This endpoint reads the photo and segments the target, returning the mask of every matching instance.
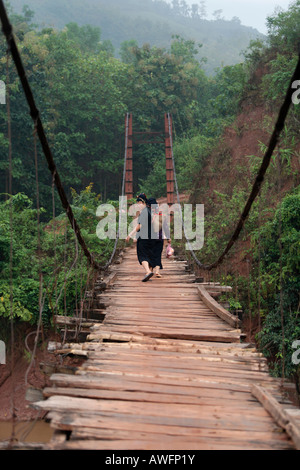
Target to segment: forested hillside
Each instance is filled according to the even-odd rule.
[[[190,6],[184,1],[174,1],[171,5],[162,0],[109,0],[87,0],[84,5],[78,0],[11,0],[12,5],[18,13],[22,12],[23,5],[27,4],[35,13],[35,23],[46,26],[53,26],[63,30],[65,25],[71,22],[75,22],[81,26],[88,24],[100,28],[102,40],[110,41],[114,49],[114,54],[119,57],[121,44],[125,41],[136,40],[140,47],[147,43],[152,46],[163,47],[170,47],[172,35],[180,35],[185,38],[204,45],[196,58],[207,57],[207,63],[203,66],[208,73],[214,73],[216,68],[225,65],[232,65],[242,61],[241,51],[245,50],[252,39],[263,38],[262,34],[250,27],[243,26],[238,18],[234,18],[230,21],[223,20],[221,11],[215,13],[214,20],[208,20],[206,13],[206,1]]]
[[[174,149],[179,189],[189,194],[192,202],[205,204],[205,247],[197,256],[206,262],[214,261],[228,241],[249,194],[297,61],[300,32],[300,0],[295,0],[287,12],[278,12],[268,19],[268,44],[259,40],[251,41],[245,51],[244,62],[221,68],[214,77],[206,73],[199,58],[203,53],[196,40],[185,37],[178,30],[168,46],[141,45],[132,26],[130,40],[122,43],[119,58],[115,57],[106,37],[95,24],[77,24],[70,15],[61,16],[63,29],[37,27],[32,12],[26,8],[21,14],[8,9],[20,51],[61,178],[88,246],[100,262],[106,261],[111,252],[113,241],[98,241],[95,230],[97,224],[96,209],[101,202],[112,201],[115,205],[121,191],[124,149],[124,116],[128,111],[133,112],[134,130],[163,130],[164,112],[172,113],[174,124]],[[43,326],[51,327],[53,314],[72,312],[90,274],[84,258],[78,251],[74,236],[59,202],[40,148],[38,158],[38,189],[35,168],[33,126],[14,65],[9,60],[7,76],[6,42],[0,35],[0,79],[9,85],[12,133],[12,195],[9,194],[8,119],[6,106],[0,106],[0,183],[2,189],[0,219],[0,317],[8,319],[10,310],[10,276],[14,287],[14,311],[17,319],[36,325],[39,314],[39,260],[42,265],[44,284]],[[299,367],[291,362],[292,344],[300,335],[299,311],[300,269],[299,236],[300,225],[299,162],[300,142],[299,133],[300,105],[293,104],[281,138],[280,151],[276,150],[259,198],[255,203],[240,240],[227,262],[214,276],[236,288],[229,300],[231,309],[242,309],[249,339],[256,342],[272,361],[274,373],[294,377],[299,383]],[[134,145],[134,191],[141,190],[158,198],[166,194],[164,146]],[[9,264],[11,236],[14,244],[13,265]],[[36,230],[38,213],[43,226],[38,239]],[[43,256],[38,259],[37,250],[38,242],[43,245]],[[10,200],[13,208],[13,231],[11,227]],[[40,9],[49,2],[39,1]],[[37,196],[42,209],[37,211]]]
[[[248,338],[256,342],[271,362],[274,375],[294,377],[300,391],[300,371],[298,363],[292,360],[300,333],[299,311],[300,307],[300,250],[300,136],[299,132],[300,116],[299,100],[295,100],[291,107],[278,147],[275,152],[259,196],[253,207],[244,229],[242,236],[221,268],[219,275],[223,282],[235,286],[236,292],[227,298],[232,310],[241,308],[244,312],[243,320],[247,322]],[[181,189],[187,188],[186,180],[183,176],[187,161],[193,162],[194,174],[189,188],[193,202],[205,202],[206,243],[198,257],[212,263],[226,246],[244,207],[271,137],[276,120],[299,56],[298,41],[300,34],[300,0],[293,2],[288,12],[281,12],[268,19],[269,37],[269,47],[253,42],[246,55],[246,62],[243,70],[247,77],[236,108],[237,114],[231,125],[227,126],[214,147],[207,153],[206,145],[198,146],[204,137],[197,136],[187,142],[184,138],[175,145],[178,162],[182,161]],[[229,107],[227,95],[230,88],[225,87],[222,103]]]

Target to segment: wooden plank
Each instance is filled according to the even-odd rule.
[[[180,349],[187,348],[198,350],[196,349],[203,346],[203,341],[199,340],[198,344],[192,341],[185,341],[174,338],[170,339],[155,338],[148,336],[144,336],[141,334],[130,334],[108,331],[101,331],[101,333],[87,335],[87,341],[98,341],[96,342],[107,341],[120,343],[124,342],[129,344],[138,343],[138,345],[151,345],[155,347],[164,345],[165,346],[176,347]],[[225,346],[233,348],[233,344],[237,348],[238,346],[243,347],[240,343],[236,342],[227,343],[215,341],[216,348],[224,348]],[[206,339],[208,344],[212,344],[215,342],[211,342]]]
[[[221,331],[231,331],[229,327],[225,328],[221,324],[214,322],[207,321],[194,323],[185,321],[185,331],[201,327],[201,325],[205,326],[205,329]],[[105,323],[105,327],[110,327],[114,328],[119,326],[128,328],[130,329],[131,327],[135,328],[137,323],[137,319],[111,318]],[[153,323],[158,328],[169,328],[169,323],[165,320],[159,318],[154,321],[142,318],[138,320],[139,325],[139,329],[142,327],[153,328]],[[175,318],[172,324],[172,330],[174,331],[178,330],[182,333],[182,325]],[[101,326],[100,328],[96,325],[97,326],[90,329],[94,332],[102,330]]]
[[[109,275],[102,280],[100,281],[101,289],[106,289],[113,284],[117,276],[117,272],[116,271],[109,274]]]
[[[82,366],[81,370],[108,372],[113,371],[111,370],[122,372],[145,374],[169,375],[171,374],[183,378],[191,378],[199,376],[213,377],[217,375],[221,378],[239,379],[242,376],[246,383],[249,381],[257,381],[272,382],[272,378],[267,373],[248,370],[235,369],[223,363],[222,367],[209,365],[193,368],[193,366],[188,367],[188,363],[180,364],[176,367],[168,364],[159,366],[157,364],[153,365],[145,360],[140,362],[126,361],[122,362],[117,360],[111,361],[104,361],[98,362],[94,360],[90,363],[87,363]]]
[[[188,375],[180,377],[181,381],[178,381],[178,376],[171,374],[166,374],[161,375],[147,372],[142,373],[130,372],[106,371],[97,371],[79,370],[76,375],[79,377],[83,377],[88,383],[91,379],[91,375],[95,379],[102,380],[104,385],[106,383],[108,388],[118,386],[119,388],[121,380],[121,387],[127,386],[131,383],[148,384],[155,386],[180,387],[189,388],[191,387],[197,389],[203,393],[203,389],[216,390],[227,390],[233,393],[235,392],[250,393],[251,397],[250,389],[252,384],[246,383],[241,380],[234,379],[229,377],[218,377],[200,376],[192,377]],[[273,392],[277,390],[272,382],[264,382],[264,387]],[[141,390],[144,389],[144,385],[141,385]]]
[[[203,302],[215,313],[226,322],[233,327],[237,328],[239,326],[240,322],[238,318],[231,314],[213,299],[203,286],[198,286],[198,288],[199,294]]]
[[[95,360],[108,359],[129,360],[132,358],[140,359],[145,357],[152,362],[156,360],[160,361],[160,363],[168,361],[168,363],[175,362],[175,360],[177,365],[180,362],[186,362],[198,364],[205,363],[219,363],[230,364],[241,369],[253,366],[257,367],[260,370],[268,372],[267,361],[259,357],[253,357],[234,355],[226,355],[226,351],[222,356],[205,352],[194,354],[182,351],[180,354],[172,351],[168,351],[137,349],[134,348],[129,350],[122,348],[115,348],[98,351],[90,351],[89,354],[90,359],[97,359]]]
[[[113,375],[109,376],[97,376],[89,374],[77,375],[54,374],[51,379],[56,388],[81,388],[97,390],[128,391],[150,392],[170,395],[174,394],[181,395],[192,398],[197,397],[210,398],[214,397],[218,400],[240,400],[244,402],[253,401],[256,399],[249,393],[249,389],[242,388],[237,390],[226,388],[225,384],[223,388],[216,383],[205,381],[199,382],[181,383],[174,387],[176,381],[165,378],[157,378],[157,380],[151,380],[151,378],[137,377],[130,377]]]
[[[98,343],[94,342],[80,343],[63,343],[49,341],[48,346],[48,351],[52,352],[59,349],[62,351],[70,349],[75,349],[94,352],[115,351],[120,351],[124,352],[128,351],[138,352],[148,354],[170,354],[195,355],[198,357],[203,354],[207,354],[211,356],[230,357],[236,358],[237,360],[241,359],[258,360],[264,363],[268,362],[263,355],[253,348],[249,348],[246,344],[236,343],[218,343],[200,342],[196,343],[190,342],[185,342],[178,340],[164,340],[154,339],[150,343],[142,344],[132,342],[120,343]],[[219,355],[221,350],[222,356]]]
[[[225,370],[229,369],[233,371],[235,370],[241,373],[244,371],[252,371],[260,373],[264,372],[264,373],[268,374],[268,369],[266,366],[256,362],[244,361],[237,361],[216,357],[206,357],[198,359],[196,366],[193,365],[191,360],[189,362],[177,359],[176,361],[171,361],[164,358],[158,359],[155,361],[151,359],[151,367],[164,363],[171,367],[177,365],[188,370],[195,367],[199,370],[203,369],[204,367],[214,370],[221,368]],[[145,361],[133,359],[129,355],[121,357],[94,356],[92,353],[88,353],[89,358],[96,362],[95,364],[104,362],[103,364],[116,362],[116,364],[120,363],[133,362],[142,366]],[[149,355],[147,361],[149,361]]]
[[[158,389],[155,393],[153,389],[147,392],[140,391],[140,387],[136,387],[136,390],[129,391],[125,390],[122,391],[122,401],[147,403],[182,404],[187,405],[191,404],[201,406],[215,407],[216,401],[216,396],[204,397],[200,397],[194,394],[192,400],[190,395],[186,394],[166,393],[162,393]],[[83,398],[89,398],[105,400],[120,400],[120,390],[87,388],[55,387],[46,387],[44,390],[44,396],[47,398],[53,396],[65,396]],[[240,414],[249,410],[249,401],[225,400],[223,392],[219,394],[219,399],[222,400],[222,406],[224,411],[227,409],[233,411],[239,410]],[[259,405],[256,410],[262,410]],[[255,406],[253,406],[253,412],[255,412]]]
[[[211,408],[205,406],[201,407],[197,405],[171,404],[167,406],[163,403],[146,403],[130,402],[129,407],[127,402],[115,400],[101,400],[85,398],[78,398],[67,396],[59,396],[55,395],[47,399],[47,401],[37,402],[34,407],[40,410],[47,410],[65,412],[75,412],[94,415],[95,414],[103,416],[107,415],[126,418],[138,422],[156,422],[161,424],[166,423],[191,427],[196,427],[200,424],[204,427],[219,427],[222,422],[222,429],[247,429],[250,431],[274,430],[274,424],[268,413],[267,414],[263,408],[255,409],[248,408],[248,412],[245,411],[242,416],[240,410],[228,409],[224,409],[222,405],[215,405],[212,412]]]
[[[284,410],[268,391],[265,390],[261,387],[257,385],[253,385],[251,392],[260,402],[264,407],[273,417],[280,427],[285,428],[289,421],[289,420]]]
[[[124,316],[125,317],[129,315],[144,316],[153,316],[153,321],[158,315],[161,316],[162,312],[161,307],[154,305],[152,309],[148,308],[144,308],[143,312],[139,309],[136,308],[136,305],[131,306],[129,305],[124,305],[122,309],[121,306],[111,305],[105,310],[106,314],[105,322],[108,322],[110,315],[120,315],[120,317]],[[183,323],[187,319],[195,319],[195,321],[203,319],[207,319],[210,320],[214,318],[212,312],[207,310],[196,308],[190,306],[185,309],[179,307],[168,310],[164,310],[165,314],[164,318],[170,318],[170,320],[175,317],[180,317]],[[216,317],[216,323],[223,321]],[[225,324],[224,328],[229,325]]]
[[[56,448],[63,450],[98,450],[115,451],[116,449],[129,451],[130,450],[168,450],[172,451],[177,450],[181,451],[188,450],[258,450],[262,449],[259,442],[254,445],[243,444],[239,446],[234,443],[230,444],[228,443],[212,442],[206,439],[202,443],[198,440],[185,442],[180,439],[172,438],[168,443],[164,440],[153,440],[149,441],[131,440],[91,440],[79,440],[69,441],[65,444]],[[272,450],[272,445],[270,442],[269,446],[266,445],[263,450]],[[291,448],[286,445],[282,445],[282,449]]]
[[[176,324],[180,326],[192,324],[192,326],[208,323],[212,325],[215,324],[222,327],[227,330],[232,329],[228,324],[224,324],[222,320],[213,316],[211,312],[203,310],[170,310],[164,314],[162,310],[154,309],[150,312],[147,308],[142,312],[135,309],[129,309],[128,307],[121,310],[112,308],[110,308],[104,322],[102,323],[107,324],[115,320],[124,321],[126,320],[131,321],[146,321],[152,323],[157,322],[171,324],[169,323]],[[95,324],[95,328],[101,327],[101,324]]]
[[[156,431],[152,433],[143,431],[112,431],[108,429],[97,430],[86,428],[83,430],[77,429],[72,435],[71,442],[83,442],[79,440],[90,439],[88,440],[98,439],[98,442],[112,440],[115,442],[123,442],[121,441],[131,442],[134,447],[139,441],[142,448],[149,445],[148,443],[152,442],[153,449],[164,448],[173,449],[174,444],[177,449],[181,449],[180,442],[180,436],[164,436],[163,446],[159,442],[159,438]],[[235,439],[233,438],[221,438],[217,435],[214,436],[211,434],[209,442],[210,447],[214,446],[215,449],[241,449],[263,450],[269,449],[269,445],[266,440],[252,439],[247,441],[242,440],[240,436]],[[207,437],[197,436],[190,436],[189,442],[193,449],[204,449],[208,446]],[[290,447],[285,443],[276,438],[276,449],[274,445],[274,450],[285,450]],[[153,443],[157,443],[155,448]]]
[[[208,292],[219,292],[223,293],[228,292],[232,292],[232,287],[230,286],[226,286],[210,284],[200,284],[200,286],[205,288]]]
[[[293,441],[297,450],[300,450],[300,426],[296,424],[291,417],[272,395],[266,390],[264,388],[257,385],[254,385],[251,390],[252,394],[261,402],[264,407],[273,417],[277,424],[283,428],[289,435]]]
[[[32,450],[46,450],[46,445],[42,443],[36,443],[20,442],[16,442],[16,441],[12,443],[9,441],[1,441],[0,444],[0,450]]]
[[[97,323],[101,321],[97,320],[92,320],[84,318],[75,317],[67,316],[55,316],[55,321],[56,325],[61,325],[65,326],[70,325],[74,327],[76,325],[87,329],[93,327]]]
[[[155,382],[160,381],[164,383],[173,383],[176,387],[176,381],[185,384],[192,381],[196,386],[215,387],[223,388],[234,390],[242,390],[249,391],[249,389],[253,384],[257,382],[256,378],[250,379],[252,378],[243,379],[243,377],[231,377],[230,375],[217,377],[214,373],[213,375],[205,374],[191,374],[172,371],[168,372],[166,371],[159,373],[157,371],[151,370],[143,371],[139,369],[131,370],[124,370],[124,368],[116,367],[112,372],[111,368],[100,368],[89,366],[83,370],[79,370],[77,373],[81,375],[85,373],[97,375],[105,380],[107,375],[110,377],[115,376],[124,377],[128,379],[138,378],[141,381],[151,381]],[[262,380],[259,382],[266,388],[268,383],[272,389],[274,383]]]
[[[103,326],[100,332],[92,333],[88,336],[88,340],[101,340],[103,337],[103,333],[120,334],[132,334],[144,336],[148,336],[152,338],[163,338],[178,339],[195,341],[226,342],[224,343],[240,342],[240,330],[232,331],[212,331],[201,329],[198,330],[194,329],[179,331],[181,330],[172,330],[172,327],[168,328],[159,328],[143,326],[137,327],[117,326],[109,325],[109,327]]]
[[[240,440],[246,444],[249,439],[249,433],[245,430],[237,430],[233,429],[229,430],[220,428],[217,432],[214,428],[205,427],[201,428],[197,427],[173,426],[162,424],[142,423],[126,420],[117,419],[111,416],[99,416],[91,417],[90,415],[70,413],[67,416],[57,412],[52,412],[48,415],[56,426],[67,431],[74,429],[87,429],[96,434],[97,430],[102,434],[103,430],[109,429],[114,433],[119,431],[124,432],[134,432],[155,433],[160,436],[178,436],[182,438],[188,438],[193,437],[209,439],[213,437],[219,439]],[[259,442],[261,441],[267,443],[272,439],[282,445],[286,441],[285,437],[275,430],[266,432],[254,431],[253,435],[251,440]]]
[[[255,366],[260,371],[269,374],[266,361],[256,357],[229,355],[225,354],[221,356],[217,354],[199,353],[194,354],[182,351],[178,353],[171,351],[167,351],[149,350],[149,353],[144,349],[128,349],[118,348],[115,350],[89,351],[89,357],[94,363],[104,362],[125,362],[148,363],[154,365],[163,366],[167,364],[177,366],[181,364],[185,367],[190,368],[201,368],[206,367],[211,369],[216,368],[235,368],[242,371],[251,369],[251,366]]]

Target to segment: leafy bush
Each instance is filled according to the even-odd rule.
[[[262,230],[262,239],[261,243],[262,255],[262,261],[263,287],[262,300],[267,313],[263,328],[259,335],[260,345],[265,354],[274,359],[274,372],[280,375],[284,359],[285,372],[287,376],[297,373],[297,366],[293,364],[291,359],[293,354],[292,343],[300,338],[300,319],[299,312],[300,300],[299,296],[300,288],[300,280],[299,276],[300,266],[300,193],[299,188],[291,194],[285,197],[281,206],[277,209],[274,219],[265,224]],[[282,251],[280,251],[279,241],[280,231]],[[285,359],[282,355],[285,350]],[[283,312],[283,319],[281,313],[281,308]]]
[[[47,326],[51,323],[53,314],[62,314],[73,315],[76,305],[82,298],[87,281],[91,272],[86,260],[81,251],[65,213],[48,222],[40,223],[40,229],[41,257],[38,252],[37,211],[33,207],[33,202],[25,195],[20,193],[11,197],[11,206],[9,201],[0,202],[0,243],[1,249],[0,270],[0,317],[5,318],[10,317],[11,304],[10,299],[10,270],[12,274],[13,304],[13,314],[14,318],[34,324],[38,323],[40,308],[39,301],[40,285],[39,276],[42,275],[42,301],[43,305],[42,316],[43,324]],[[96,233],[96,228],[98,221],[95,213],[100,202],[100,196],[93,192],[93,183],[78,194],[73,190],[72,207],[83,236],[88,247],[100,264],[106,263],[110,256],[114,245],[114,240],[98,240]],[[12,239],[13,253],[12,264],[10,264],[10,253],[11,235]],[[10,210],[12,206],[12,231],[10,220]]]

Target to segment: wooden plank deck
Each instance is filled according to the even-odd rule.
[[[293,443],[251,392],[252,385],[259,385],[281,401],[279,381],[269,375],[266,360],[253,348],[240,342],[240,330],[234,328],[216,315],[200,298],[198,288],[185,268],[185,263],[172,260],[163,260],[164,268],[161,279],[152,278],[148,283],[142,283],[143,269],[138,265],[135,250],[128,249],[121,264],[113,267],[118,271],[113,283],[100,297],[108,305],[104,322],[93,325],[87,342],[75,347],[84,351],[88,358],[75,375],[55,374],[51,377],[52,387],[44,389],[45,400],[34,405],[38,409],[49,411],[50,424],[57,430],[68,433],[68,440],[55,440],[48,446],[52,449],[157,450],[273,450],[294,449]]]

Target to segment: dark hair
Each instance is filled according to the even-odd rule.
[[[137,196],[137,202],[141,201],[147,204],[148,204],[147,195],[146,197],[145,193],[141,193],[141,194]]]
[[[152,205],[153,207],[154,205],[154,209],[157,209],[158,208],[158,204],[156,199],[152,197],[150,199],[149,197],[147,204],[150,209]]]

